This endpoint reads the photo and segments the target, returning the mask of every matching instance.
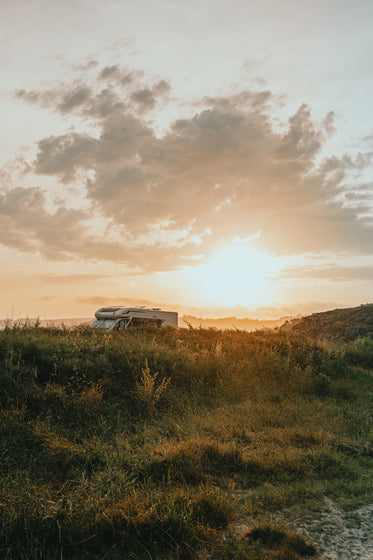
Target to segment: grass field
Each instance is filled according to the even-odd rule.
[[[294,507],[302,508],[306,520],[322,509],[326,497],[344,511],[372,502],[373,484],[370,475],[373,463],[372,400],[373,341],[367,338],[340,345],[323,344],[275,331],[246,332],[237,330],[189,329],[136,330],[110,334],[81,329],[44,329],[25,325],[0,331],[0,428],[1,432],[0,557],[6,559],[84,560],[155,559],[292,560],[315,556],[318,547],[298,532],[291,514]]]

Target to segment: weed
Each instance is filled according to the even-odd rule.
[[[137,399],[144,403],[150,416],[153,417],[155,410],[155,406],[162,394],[166,389],[170,382],[170,378],[163,378],[157,385],[156,383],[159,372],[151,373],[147,360],[145,360],[145,368],[142,368],[142,375],[139,381],[136,382],[136,388],[135,392]]]

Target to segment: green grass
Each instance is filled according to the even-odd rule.
[[[44,559],[196,559],[202,556],[236,560],[271,559],[295,560],[315,554],[315,546],[294,531],[289,510],[302,507],[305,520],[321,509],[326,496],[347,510],[372,500],[373,490],[370,474],[373,458],[372,405],[373,383],[372,376],[373,342],[367,338],[340,345],[320,343],[278,332],[219,331],[212,329],[176,329],[140,330],[108,334],[88,330],[46,329],[29,325],[0,331],[0,557],[13,560]]]

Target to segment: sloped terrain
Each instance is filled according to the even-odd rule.
[[[353,308],[337,309],[330,311],[312,314],[312,315],[290,321],[286,321],[280,328],[285,331],[294,334],[311,336],[320,340],[337,340],[350,341],[360,337],[369,337],[373,338],[373,304],[368,304]]]
[[[346,560],[371,558],[371,546],[362,523],[369,524],[373,492],[372,470],[373,460],[372,406],[373,386],[373,341],[366,337],[347,343],[331,344],[272,330],[252,332],[210,329],[136,329],[126,332],[103,333],[88,329],[26,327],[5,328],[0,334],[0,558],[6,560],[205,560],[303,560],[331,550],[335,555],[320,558]],[[327,518],[330,531],[315,530]],[[357,532],[351,512],[362,530]]]

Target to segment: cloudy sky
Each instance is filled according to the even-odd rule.
[[[371,54],[373,50],[373,3],[369,0],[263,0],[203,1],[97,0],[15,0],[11,3],[1,0],[2,15],[0,25],[0,113],[3,131],[0,140],[0,318],[14,316],[66,317],[89,316],[103,303],[156,304],[182,312],[210,316],[232,315],[269,317],[291,312],[309,312],[372,301],[373,260],[373,139]]]

